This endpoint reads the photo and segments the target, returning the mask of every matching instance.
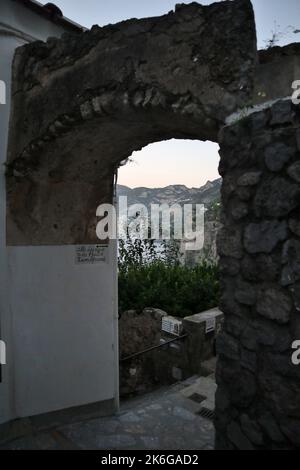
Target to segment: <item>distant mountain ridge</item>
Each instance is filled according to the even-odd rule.
[[[221,208],[220,201],[220,196],[222,177],[213,181],[209,181],[200,188],[188,188],[183,185],[172,185],[162,188],[154,188],[140,187],[132,189],[126,186],[121,185],[117,185],[117,196],[128,196],[128,206],[135,204],[144,204],[149,210],[151,204],[166,204],[170,205],[177,204],[204,204],[206,209],[205,214],[205,222],[204,245],[203,249],[198,251],[186,251],[183,243],[180,249],[181,262],[187,265],[194,265],[200,262],[202,259],[217,260],[217,234],[220,227],[220,212]]]
[[[143,204],[147,206],[151,204],[161,204],[165,203],[170,204],[204,204],[209,207],[214,204],[220,201],[220,193],[222,181],[222,177],[213,181],[208,181],[206,184],[199,188],[188,188],[184,185],[172,185],[162,188],[152,188],[142,187],[132,188],[122,185],[117,185],[117,196],[128,196],[128,205],[137,204]]]

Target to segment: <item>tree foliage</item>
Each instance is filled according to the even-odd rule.
[[[137,240],[120,241],[119,254],[119,313],[132,309],[140,311],[147,307],[159,308],[174,316],[183,317],[197,313],[217,306],[219,301],[219,292],[218,269],[217,265],[210,262],[204,261],[199,265],[192,267],[180,265],[178,258],[178,245],[174,242],[165,242],[163,252],[158,253],[153,240]]]

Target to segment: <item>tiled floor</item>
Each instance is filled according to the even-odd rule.
[[[187,381],[162,390],[158,390],[142,397],[135,398],[123,404],[118,415],[110,417],[86,420],[75,424],[65,425],[57,428],[20,438],[1,447],[4,449],[11,449],[15,450],[24,449],[70,449],[131,450],[143,449],[148,450],[212,450],[214,445],[214,427],[212,421],[202,417],[198,414],[202,407],[213,410],[215,386],[213,378],[203,378],[193,377]]]

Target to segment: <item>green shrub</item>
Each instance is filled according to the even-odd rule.
[[[119,264],[119,309],[120,313],[130,309],[141,311],[147,307],[159,308],[166,311],[168,314],[180,317],[188,316],[217,306],[219,302],[219,290],[218,269],[217,265],[205,262],[193,267],[184,266],[174,263],[170,264],[160,260],[156,260],[151,263],[145,263]]]

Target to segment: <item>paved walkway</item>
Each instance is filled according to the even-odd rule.
[[[88,420],[60,427],[41,433],[20,438],[2,447],[2,449],[11,449],[15,450],[30,449],[42,450],[75,449],[122,450],[212,450],[214,445],[214,429],[209,410],[213,411],[215,386],[213,378],[203,378],[193,377],[187,381],[162,390],[158,390],[147,395],[130,400],[122,405],[120,413],[115,416]]]

